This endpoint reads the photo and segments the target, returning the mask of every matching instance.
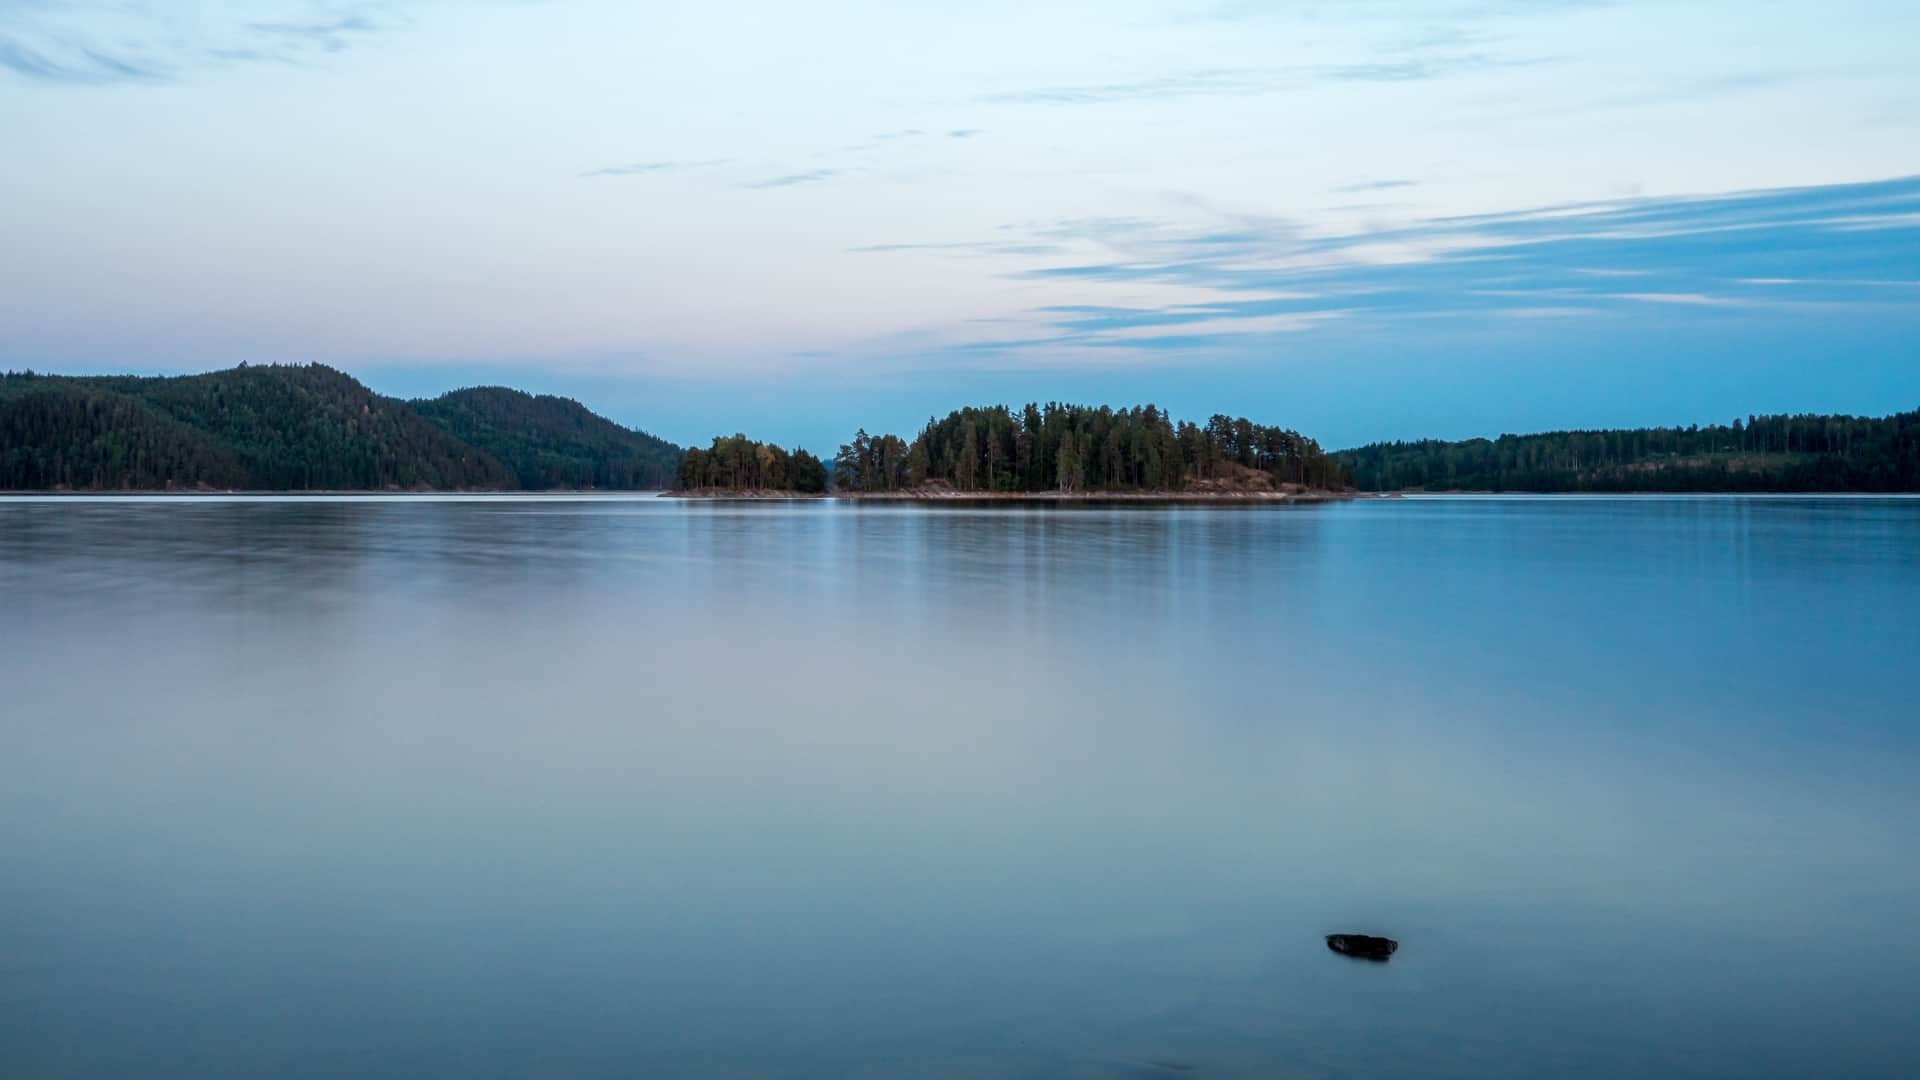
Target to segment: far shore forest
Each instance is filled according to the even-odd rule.
[[[915,497],[1114,494],[1228,498],[1351,491],[1628,492],[1920,492],[1920,410],[1878,418],[1814,414],[1750,416],[1725,425],[1555,432],[1484,439],[1385,442],[1331,453],[1296,430],[1218,414],[1195,424],[1151,405],[1117,408],[1052,403],[960,409],[926,423],[912,438],[859,431],[828,459],[736,434],[690,450],[599,416],[572,399],[481,386],[410,401],[377,394],[349,375],[324,366],[246,365],[201,375],[162,377],[0,374],[0,491],[499,491],[676,489],[686,494]]]
[[[1811,414],[1752,416],[1720,425],[1644,429],[1569,431],[1450,442],[1434,440],[1372,444],[1335,455],[1351,468],[1358,488],[1371,491],[1479,491],[1524,493],[1841,492],[1886,493],[1920,491],[1920,410],[1879,418]]]

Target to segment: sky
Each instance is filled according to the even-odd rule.
[[[989,402],[1156,403],[1187,419],[1225,412],[1298,428],[1334,448],[1379,439],[1713,421],[1786,410],[1881,414],[1920,407],[1920,12],[1912,0],[1410,0],[904,4],[229,0],[0,0],[0,370],[181,373],[248,363],[328,363],[406,397],[495,382],[570,396],[618,420],[687,444],[734,431],[829,451],[859,426],[910,434],[931,414]]]

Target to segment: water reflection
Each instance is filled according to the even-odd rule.
[[[1906,974],[1919,961],[1910,665],[1920,650],[1920,503],[1898,500],[1422,500],[1289,510],[947,508],[506,498],[477,500],[0,500],[0,739],[0,1076],[1148,1075],[1172,1062],[1204,1075],[1904,1075],[1920,1059]],[[1320,935],[1348,928],[1390,933],[1405,944],[1385,969],[1334,962]],[[1872,962],[1831,948],[1836,925],[1872,933]]]

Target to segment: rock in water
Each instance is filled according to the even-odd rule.
[[[1326,937],[1327,946],[1332,951],[1351,957],[1382,962],[1387,961],[1398,948],[1398,942],[1389,938],[1358,934],[1331,934]]]

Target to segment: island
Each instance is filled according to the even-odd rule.
[[[687,451],[673,494],[691,497],[819,497],[898,500],[1011,499],[1092,499],[1126,501],[1294,501],[1352,496],[1354,490],[1349,469],[1299,432],[1216,413],[1203,425],[1178,420],[1153,405],[1121,408],[1031,403],[1017,410],[1004,405],[960,409],[928,422],[911,441],[894,434],[869,435],[863,428],[835,454],[830,468],[811,455],[748,439],[744,434],[714,440],[711,448]]]

